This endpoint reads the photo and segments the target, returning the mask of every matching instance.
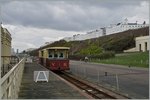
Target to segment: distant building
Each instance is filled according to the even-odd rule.
[[[135,38],[136,46],[136,47],[126,50],[123,51],[125,52],[138,52],[143,51],[141,52],[149,51],[150,49],[150,36],[143,36]]]
[[[14,48],[11,48],[11,55],[14,56],[15,54],[15,52]]]
[[[19,49],[17,49],[16,52],[16,54],[19,54]]]
[[[145,20],[143,23],[144,24],[138,24],[136,20],[136,23],[128,23],[128,19],[126,19],[122,22],[114,25],[112,25],[108,27],[106,27],[106,33],[107,35],[120,32],[126,31],[130,29],[136,29],[149,26],[149,24],[146,24]]]
[[[63,38],[63,40],[70,41],[77,41],[84,40],[88,39],[95,38],[105,35],[105,33],[103,33],[103,29],[95,29],[97,30],[93,30],[86,33],[88,34],[77,34],[72,36],[74,37],[67,37]]]
[[[73,35],[73,37],[69,37],[63,38],[63,40],[70,41],[76,41],[89,39],[94,38],[100,37],[106,35],[117,33],[129,30],[130,29],[136,29],[149,26],[149,24],[146,24],[145,20],[143,23],[144,24],[138,24],[136,20],[136,23],[128,23],[128,19],[126,19],[122,22],[117,24],[110,25],[110,26],[97,29],[87,32],[87,34],[81,34]]]

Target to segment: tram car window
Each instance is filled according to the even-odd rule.
[[[56,52],[54,55],[54,58],[58,58],[58,54]]]
[[[63,53],[61,51],[59,58],[64,58]]]
[[[50,54],[49,53],[49,58],[53,58],[54,57]]]
[[[53,58],[52,51],[49,50],[48,52],[49,56],[49,58]]]
[[[60,71],[65,70],[69,70],[69,65],[68,52],[70,48],[68,47],[50,47],[43,49],[39,51],[39,61],[40,61],[39,63],[45,67],[51,70],[58,70]]]

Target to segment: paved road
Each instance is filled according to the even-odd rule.
[[[95,63],[87,63],[80,61],[70,61],[70,67],[73,74],[76,74],[86,78],[87,79],[96,83],[98,82],[100,83],[104,83],[108,84],[112,86],[117,86],[117,80],[118,78],[118,83],[119,91],[123,92],[129,95],[130,97],[135,98],[140,98],[138,99],[145,98],[149,98],[149,69],[147,68],[142,68],[130,67],[130,68],[126,66],[116,65],[99,64]]]

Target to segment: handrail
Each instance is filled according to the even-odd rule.
[[[19,89],[21,82],[23,72],[24,68],[25,58],[23,58],[23,59],[19,61],[20,62],[16,64],[13,68],[8,71],[10,72],[8,72],[1,78],[0,85],[0,90],[1,88],[0,93],[1,91],[0,95],[0,99],[16,99],[18,96]]]
[[[13,67],[5,76],[1,78],[0,85],[11,75],[18,66],[24,59],[24,57],[20,62]]]
[[[8,72],[13,68],[11,67],[15,67],[13,66],[19,62],[19,58],[16,56],[1,56],[1,77],[3,77],[6,73],[7,75],[7,71]]]

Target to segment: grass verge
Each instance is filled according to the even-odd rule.
[[[122,65],[131,66],[132,68],[132,66],[136,67],[140,67],[149,68],[149,52],[138,52],[134,53],[129,53],[115,54],[117,55],[113,58],[103,60],[97,59],[92,59],[91,62],[94,62],[108,64],[113,64]]]

